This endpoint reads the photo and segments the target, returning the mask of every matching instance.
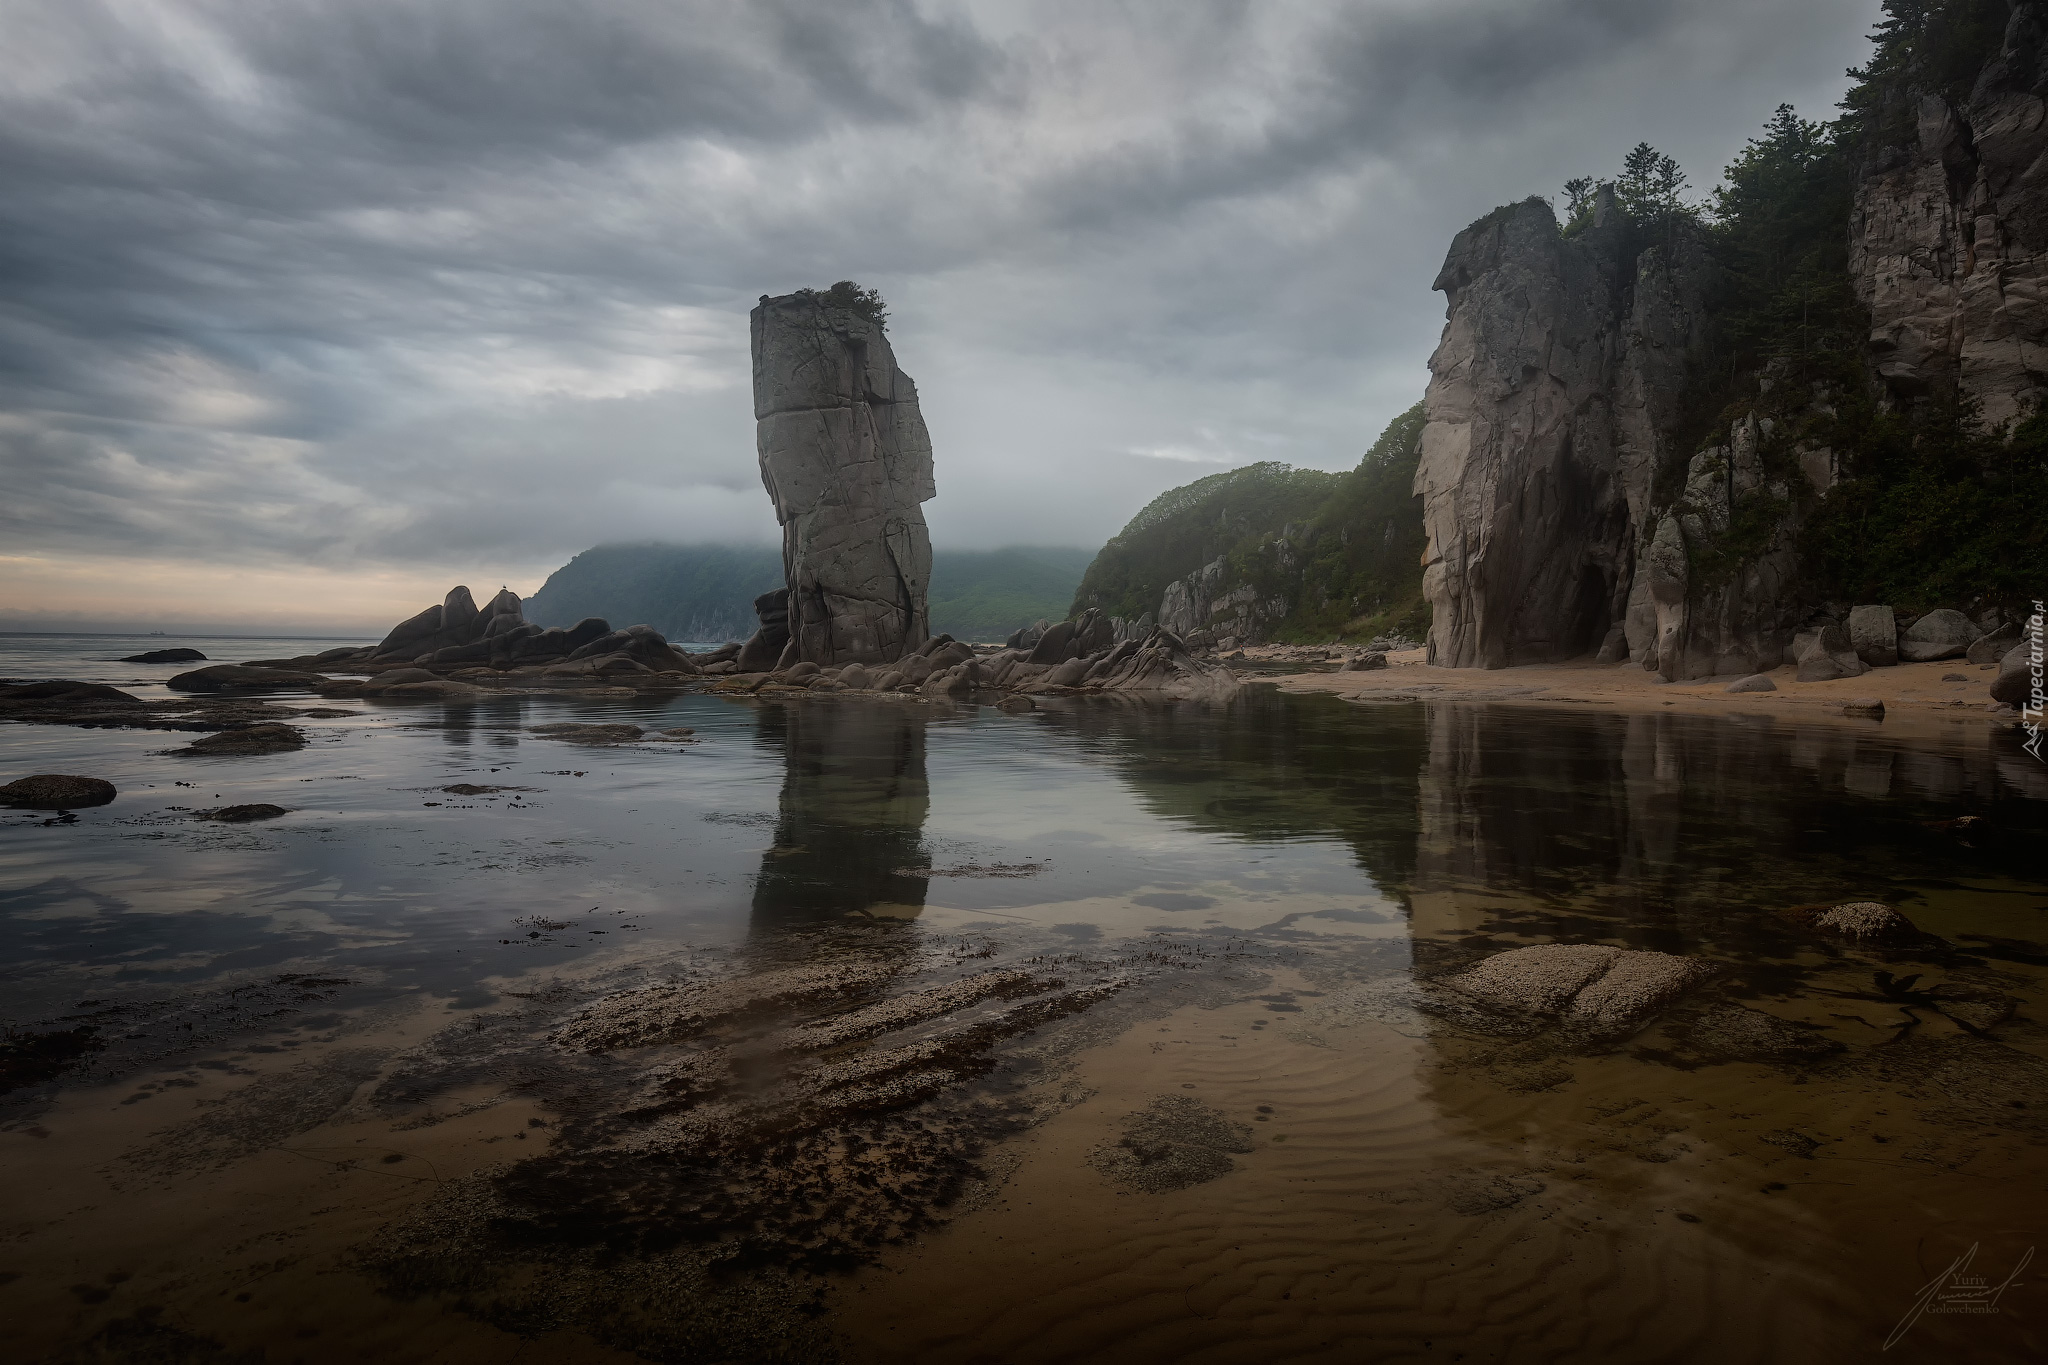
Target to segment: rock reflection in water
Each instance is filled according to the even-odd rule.
[[[784,773],[774,845],[764,854],[754,890],[751,918],[757,930],[854,915],[891,919],[914,919],[925,906],[928,880],[922,838],[929,807],[924,711],[912,705],[767,704],[760,709],[759,743],[781,752]]]

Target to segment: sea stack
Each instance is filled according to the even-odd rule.
[[[782,527],[789,641],[779,660],[785,667],[803,660],[825,667],[850,663],[891,663],[916,652],[928,637],[927,596],[932,552],[920,504],[934,496],[931,446],[912,381],[896,365],[874,296],[845,285],[763,299],[750,316],[758,449],[762,477]]]

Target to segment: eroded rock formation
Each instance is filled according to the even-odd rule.
[[[2048,157],[2048,61],[2048,15],[2039,4],[2021,4],[2013,10],[1999,53],[1983,68],[1968,96],[1957,105],[1935,92],[1912,95],[1910,108],[1889,111],[1912,129],[1906,140],[1877,150],[1856,191],[1850,231],[1850,268],[1859,296],[1871,312],[1870,346],[1879,374],[1894,391],[1910,396],[1953,385],[1978,399],[1985,420],[1995,424],[2039,411],[2048,385]]]
[[[1614,629],[1628,619],[1637,550],[1651,519],[1652,479],[1674,419],[1688,359],[1703,338],[1705,255],[1698,238],[1682,231],[1636,253],[1612,194],[1602,193],[1591,227],[1565,238],[1548,203],[1536,198],[1499,210],[1459,234],[1434,285],[1449,297],[1449,318],[1431,366],[1421,458],[1415,482],[1428,536],[1423,588],[1433,610],[1430,661],[1443,666],[1489,668],[1562,659],[1620,643]],[[1638,622],[1654,621],[1654,610],[1637,611]]]
[[[761,473],[783,530],[788,629],[795,649],[788,661],[829,665],[894,663],[926,642],[931,549],[920,504],[934,496],[931,447],[911,379],[898,368],[882,325],[809,290],[762,300],[751,316],[757,444]]]
[[[1841,475],[1836,452],[1811,442],[1796,445],[1753,412],[1703,450],[1673,449],[1689,368],[1704,337],[1707,253],[1681,220],[1655,231],[1632,226],[1604,195],[1589,226],[1568,238],[1540,199],[1502,208],[1458,234],[1435,286],[1448,294],[1448,322],[1432,364],[1416,492],[1423,497],[1433,664],[1485,668],[1555,661],[1599,649],[1603,661],[1629,658],[1671,680],[1753,672],[1796,660],[1804,676],[1831,677],[1916,656],[1908,639],[1890,640],[1889,606],[1861,606],[1855,640],[1817,653],[1796,643],[1802,631],[1843,620],[1847,604],[1820,604],[1798,553],[1802,523]],[[1992,427],[2041,411],[2048,381],[2048,10],[2020,4],[1966,97],[1956,100],[1903,83],[1880,93],[1849,224],[1849,274],[1871,317],[1867,356],[1886,402],[1906,407],[1929,395],[1963,395]],[[1835,397],[1818,384],[1804,411],[1832,417]],[[1765,393],[1777,379],[1775,361],[1757,376]]]

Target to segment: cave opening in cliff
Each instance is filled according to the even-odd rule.
[[[1610,605],[1612,597],[1611,584],[1599,565],[1587,564],[1582,568],[1566,618],[1567,630],[1563,638],[1563,656],[1569,658],[1589,653],[1599,648],[1612,624]]]

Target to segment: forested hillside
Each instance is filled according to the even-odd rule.
[[[1093,606],[1128,620],[1159,613],[1168,587],[1178,580],[1196,584],[1196,616],[1235,594],[1233,618],[1267,639],[1367,638],[1394,631],[1417,635],[1428,625],[1421,599],[1421,518],[1411,491],[1423,422],[1420,404],[1393,420],[1354,469],[1341,473],[1305,470],[1270,461],[1214,475],[1158,496],[1098,553],[1075,593],[1071,614]]]
[[[704,642],[743,639],[754,631],[753,598],[783,584],[780,550],[767,546],[680,545],[648,543],[594,547],[556,571],[526,605],[527,619],[546,626],[569,625],[588,616],[602,617],[616,625],[648,623],[673,640]],[[936,550],[929,599],[931,630],[969,640],[997,640],[1037,619],[1061,619],[1091,553],[1080,547],[1009,547],[990,551]]]

